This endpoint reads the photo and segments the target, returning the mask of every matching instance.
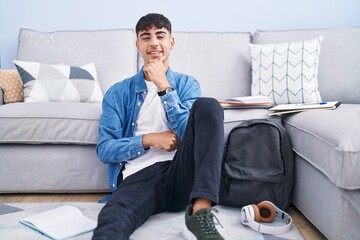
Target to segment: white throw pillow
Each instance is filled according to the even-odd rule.
[[[323,36],[313,39],[301,42],[297,42],[274,44],[250,44],[252,71],[252,79],[251,94],[255,96],[258,95],[268,96],[273,100],[274,104],[301,103],[310,102],[321,102],[321,97],[318,88],[318,78],[317,80],[319,61],[320,47]]]
[[[82,66],[72,66],[60,64],[56,65],[34,62],[20,61],[14,60],[14,63],[22,80],[24,88],[24,101],[27,102],[102,102],[103,95],[98,82],[96,70],[94,63],[90,63]]]

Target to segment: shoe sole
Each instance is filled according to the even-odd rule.
[[[187,240],[197,240],[197,238],[193,234],[192,232],[188,230],[187,226],[185,225],[182,231],[182,236]]]

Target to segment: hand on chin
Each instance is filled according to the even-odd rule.
[[[164,59],[163,55],[162,57],[158,57],[150,58],[145,62],[143,70],[145,75],[145,79],[154,82],[155,85],[159,88],[163,89],[164,87],[163,88],[164,85],[168,86],[170,85],[167,80],[166,76],[167,66],[163,59]]]
[[[164,58],[165,60],[164,56],[158,55],[156,56],[150,56],[150,58],[149,58],[147,63],[146,64],[157,62],[159,61],[164,62]]]

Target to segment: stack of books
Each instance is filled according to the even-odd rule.
[[[272,100],[268,97],[264,96],[245,96],[241,97],[237,97],[219,101],[220,105],[225,109],[232,109],[261,108],[270,108],[273,104]]]

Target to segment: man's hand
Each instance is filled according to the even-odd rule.
[[[152,59],[147,63],[145,63],[143,70],[145,74],[145,79],[148,80],[152,81],[157,87],[160,91],[162,91],[171,86],[166,77],[166,75],[167,67],[166,67],[161,59]]]
[[[144,149],[151,147],[157,148],[157,149],[170,152],[175,150],[179,147],[180,143],[180,142],[175,134],[171,131],[164,131],[166,132],[155,133],[145,134],[142,139],[142,142]]]

